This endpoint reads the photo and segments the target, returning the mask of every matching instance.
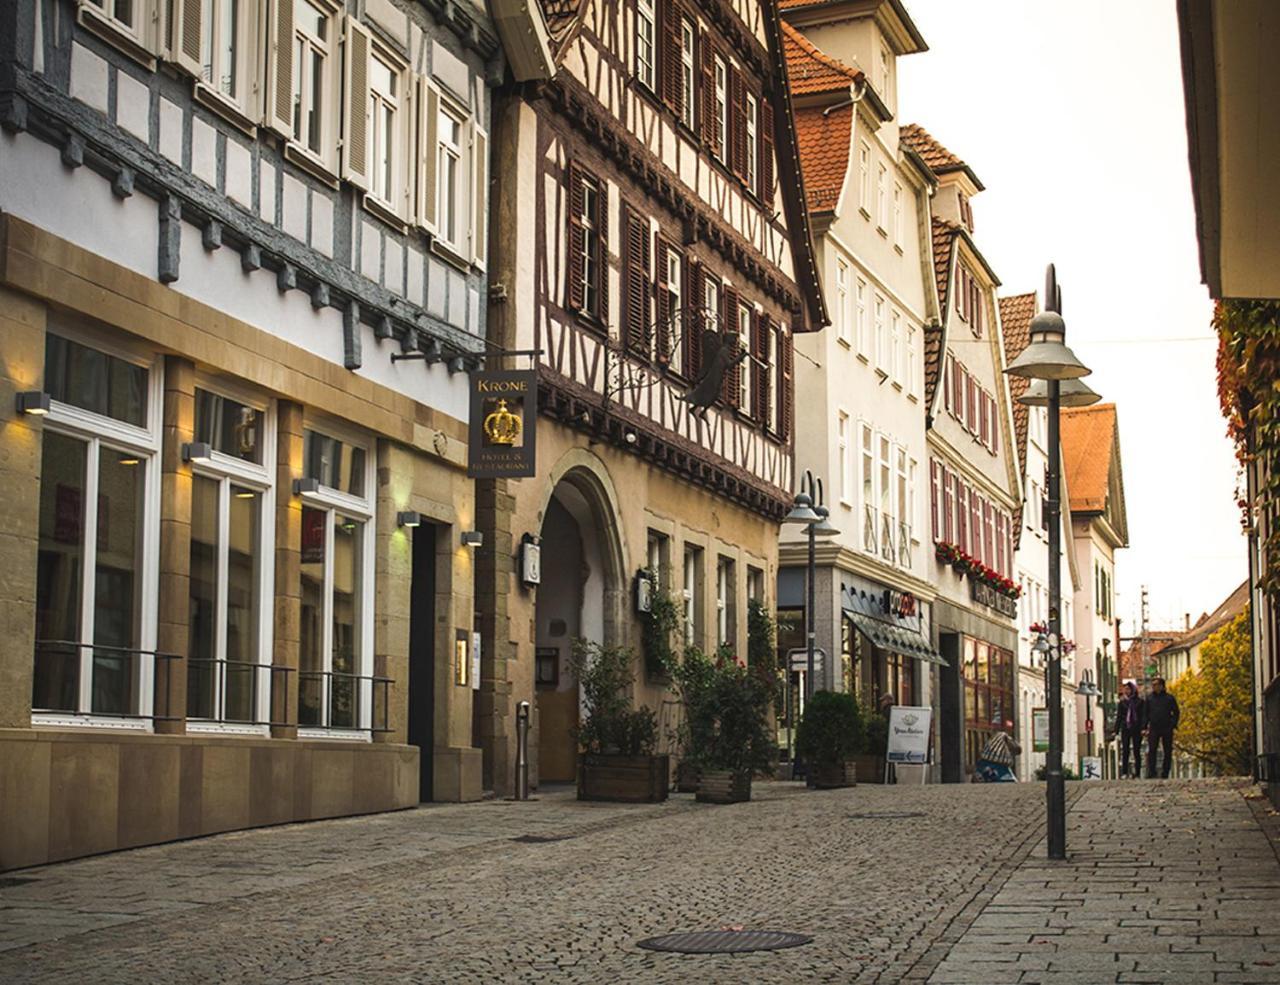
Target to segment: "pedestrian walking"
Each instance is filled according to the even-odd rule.
[[[1170,774],[1173,742],[1173,734],[1179,724],[1180,710],[1175,697],[1166,690],[1165,680],[1160,676],[1153,680],[1152,692],[1146,700],[1146,723],[1148,738],[1147,765],[1148,779],[1155,778],[1157,744],[1162,747],[1163,756],[1161,778],[1168,778]]]
[[[1124,684],[1122,697],[1118,703],[1115,724],[1115,731],[1120,738],[1122,755],[1120,774],[1122,778],[1130,775],[1130,751],[1133,758],[1132,777],[1136,779],[1141,776],[1143,731],[1147,725],[1147,712],[1146,703],[1140,695],[1134,682],[1129,681]]]

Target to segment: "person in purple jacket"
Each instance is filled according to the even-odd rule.
[[[1127,681],[1123,686],[1123,693],[1117,704],[1115,730],[1120,739],[1122,752],[1120,774],[1122,778],[1130,775],[1130,752],[1132,748],[1133,758],[1132,776],[1136,779],[1140,777],[1141,772],[1143,731],[1147,726],[1147,714],[1146,703],[1139,694],[1133,681]]]

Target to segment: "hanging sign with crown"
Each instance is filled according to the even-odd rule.
[[[518,478],[535,475],[536,370],[510,371],[493,371],[474,372],[469,379],[471,387],[468,473],[471,478]]]

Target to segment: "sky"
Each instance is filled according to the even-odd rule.
[[[904,0],[931,50],[899,59],[899,120],[918,123],[971,166],[987,189],[972,201],[977,244],[1002,281],[1001,295],[1043,290],[1045,263],[1056,263],[1070,347],[1094,372],[1085,382],[1118,408],[1130,546],[1117,554],[1115,611],[1127,637],[1137,624],[1142,586],[1148,586],[1151,627],[1182,626],[1183,615],[1212,611],[1247,575],[1246,544],[1236,507],[1237,466],[1217,401],[1211,301],[1200,277],[1187,151],[1175,3],[1169,0]]]

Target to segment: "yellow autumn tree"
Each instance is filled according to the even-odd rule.
[[[1174,744],[1180,752],[1200,761],[1210,775],[1241,775],[1250,772],[1250,739],[1252,727],[1251,656],[1249,614],[1247,610],[1202,642],[1200,668],[1186,671],[1171,687],[1180,705],[1181,717]]]

